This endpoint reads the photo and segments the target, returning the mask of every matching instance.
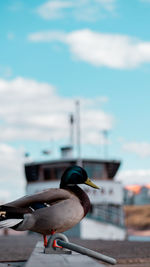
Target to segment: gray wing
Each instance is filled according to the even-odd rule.
[[[38,193],[36,193],[32,195],[28,195],[11,202],[10,202],[4,205],[15,207],[28,207],[33,203],[39,202],[44,203],[50,204],[54,202],[59,201],[65,200],[71,198],[72,194],[68,191],[63,189],[56,188],[58,189],[51,188],[51,189],[44,190]]]

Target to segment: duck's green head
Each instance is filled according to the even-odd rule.
[[[80,184],[86,184],[94,188],[99,189],[101,189],[93,183],[88,177],[86,171],[82,168],[78,166],[73,166],[68,168],[67,168],[63,174],[61,180],[60,187],[62,188],[66,186]]]

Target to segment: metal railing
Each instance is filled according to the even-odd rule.
[[[78,245],[73,243],[70,243],[68,239],[64,234],[58,233],[58,234],[51,235],[48,241],[48,243],[44,251],[47,254],[62,254],[69,254],[69,252],[65,250],[64,249],[64,248],[73,251],[77,252],[81,254],[86,255],[93,258],[109,263],[113,265],[117,263],[116,259],[113,258],[97,252],[84,247]],[[57,248],[53,247],[53,244],[54,240],[57,240],[57,245],[60,246],[61,246],[61,248]]]
[[[105,223],[108,223],[117,226],[121,228],[125,228],[124,221],[124,215],[122,209],[116,208],[117,209],[110,208],[110,209],[106,207],[99,207],[92,212],[93,213],[88,213],[87,216],[87,218],[91,219]]]

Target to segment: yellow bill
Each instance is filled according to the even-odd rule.
[[[92,182],[88,177],[87,179],[84,183],[94,188],[99,189],[101,188],[99,187]]]

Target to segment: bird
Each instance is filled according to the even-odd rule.
[[[75,165],[66,169],[63,174],[60,181],[60,188],[50,188],[34,194],[25,196],[16,200],[0,206],[0,228],[11,228],[17,231],[24,231],[28,230],[42,234],[44,239],[44,246],[47,247],[47,235],[51,235],[55,233],[61,233],[66,231],[74,226],[78,223],[85,217],[89,210],[91,205],[90,200],[88,196],[85,191],[78,186],[80,184],[85,184],[92,187],[96,189],[101,189],[92,182],[88,176],[86,170],[79,166]],[[56,243],[53,245],[56,247]]]

